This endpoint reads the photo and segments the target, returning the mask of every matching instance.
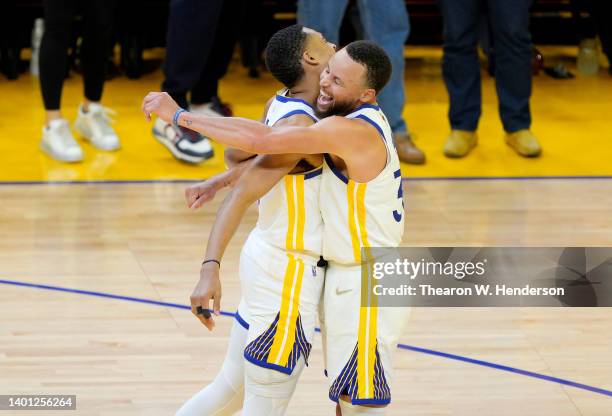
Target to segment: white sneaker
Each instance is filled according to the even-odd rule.
[[[49,122],[49,127],[43,126],[43,135],[41,143],[41,149],[52,158],[60,161],[69,162],[78,162],[83,160],[83,154],[81,148],[74,138],[70,130],[68,122],[64,119],[57,119]]]
[[[196,132],[187,128],[177,127],[171,124],[164,122],[161,118],[157,118],[153,128],[153,136],[161,143],[178,159],[185,162],[196,164],[213,157],[214,153],[210,140]]]
[[[220,101],[219,97],[212,97],[211,101],[207,103],[203,104],[190,104],[189,111],[195,114],[200,115],[214,117],[224,117],[233,116],[231,107],[227,104]]]
[[[74,124],[75,130],[91,142],[98,149],[109,151],[113,151],[120,148],[120,144],[119,139],[111,125],[113,121],[110,116],[115,114],[113,111],[99,104],[91,103],[89,106],[89,111],[85,113],[82,106],[79,106],[77,118]]]

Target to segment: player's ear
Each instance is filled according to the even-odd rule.
[[[309,65],[315,66],[319,65],[319,59],[308,52],[310,51],[304,51],[302,58],[305,63]]]
[[[373,88],[368,88],[363,91],[360,97],[360,101],[365,103],[374,101],[376,97],[376,92]]]

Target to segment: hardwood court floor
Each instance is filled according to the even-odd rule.
[[[221,317],[212,335],[184,309],[2,283],[0,287],[0,394],[77,394],[78,411],[56,414],[81,415],[168,415],[214,377],[223,360],[231,318]],[[199,264],[219,199],[198,213],[188,212],[182,200],[183,184],[154,184],[0,185],[0,279],[129,296],[185,305],[198,276]],[[404,245],[443,245],[612,245],[612,180],[580,180],[490,181],[409,181],[405,183],[407,218]],[[609,308],[590,309],[558,308],[534,309],[415,308],[400,342],[405,344],[477,359],[570,380],[612,391],[612,314]],[[389,415],[445,416],[449,415],[610,416],[612,407],[612,396],[508,372],[408,350],[397,350],[396,378]],[[288,415],[333,415],[324,381],[320,342],[316,337],[310,367],[304,372]],[[257,214],[252,207],[224,259],[222,276],[224,283],[223,310],[234,312],[240,295],[236,273],[239,250]],[[37,415],[41,412],[18,413]]]

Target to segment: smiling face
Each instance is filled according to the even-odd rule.
[[[375,93],[367,84],[365,66],[351,59],[345,48],[336,53],[329,61],[320,78],[320,93],[317,102],[317,115],[322,118],[334,115],[346,115],[363,103],[368,101],[375,97]]]

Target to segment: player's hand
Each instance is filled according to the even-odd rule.
[[[213,311],[215,315],[220,316],[221,284],[219,276],[219,265],[213,262],[202,265],[200,274],[200,278],[190,297],[192,312],[211,332],[216,324],[210,312]],[[214,307],[210,308],[211,300]]]
[[[213,200],[218,190],[217,183],[212,179],[188,186],[185,190],[185,198],[188,208],[193,210],[197,210],[207,202]]]
[[[151,121],[151,115],[155,114],[167,123],[171,123],[175,112],[180,108],[176,102],[172,99],[168,93],[164,92],[150,92],[145,97],[142,104],[142,110],[147,121]]]

